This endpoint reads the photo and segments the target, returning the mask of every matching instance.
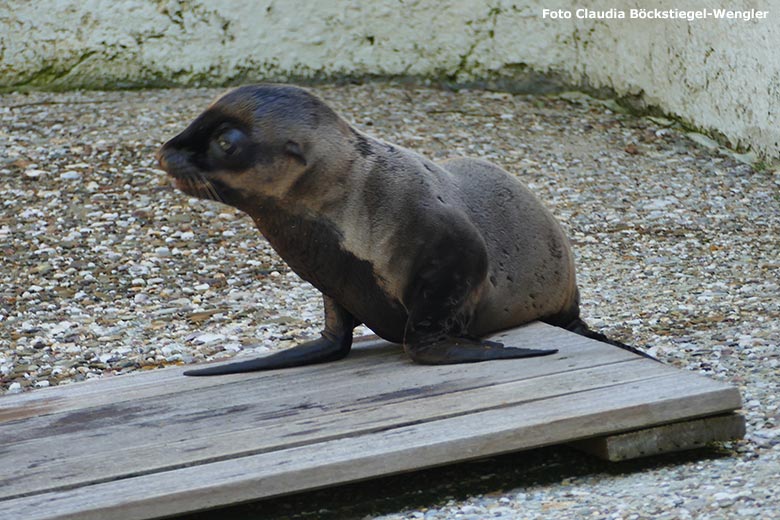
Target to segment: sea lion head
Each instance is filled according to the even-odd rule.
[[[340,132],[348,127],[338,115],[316,96],[301,88],[281,85],[255,85],[240,87],[228,92],[217,99],[181,133],[164,144],[157,154],[160,168],[168,174],[177,188],[192,196],[220,201],[243,209],[259,198],[281,198],[303,177],[315,167],[322,147],[338,146]]]

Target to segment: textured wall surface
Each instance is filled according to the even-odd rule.
[[[765,19],[700,19],[696,20],[578,19],[576,8],[600,9],[597,1],[583,0],[576,5],[546,0],[463,0],[455,2],[428,0],[332,0],[324,3],[307,0],[238,0],[221,2],[201,0],[5,0],[0,7],[0,88],[93,88],[160,85],[203,85],[270,79],[384,75],[420,76],[466,82],[499,76],[521,88],[544,90],[537,72],[576,86],[605,87],[680,117],[694,125],[719,133],[734,145],[747,146],[774,157],[780,157],[780,127],[776,108],[780,98],[780,1],[732,0],[725,5],[708,2],[709,8],[756,9],[766,13]],[[646,2],[620,1],[622,12],[651,4],[660,9],[684,9],[686,0]],[[569,19],[543,17],[543,10],[561,7],[572,12]]]

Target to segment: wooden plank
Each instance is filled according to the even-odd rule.
[[[370,337],[356,339],[353,351],[346,360],[338,363],[247,374],[237,374],[228,376],[191,378],[182,376],[182,372],[193,367],[171,367],[160,370],[152,370],[57,387],[53,387],[17,395],[0,397],[0,423],[25,417],[25,410],[36,410],[41,412],[72,410],[122,401],[139,400],[149,396],[188,393],[200,388],[220,386],[237,381],[250,380],[257,385],[263,385],[269,390],[277,391],[280,383],[289,381],[292,374],[301,374],[301,378],[306,381],[322,377],[333,378],[342,370],[353,370],[363,367],[378,373],[378,377],[397,372],[400,366],[412,372],[419,368],[408,361],[401,351],[401,347]],[[534,323],[497,334],[492,338],[518,347],[535,348],[557,348],[561,350],[554,358],[563,361],[574,359],[577,367],[592,360],[592,365],[622,359],[632,359],[634,355],[616,348],[605,348],[603,344],[539,322]],[[553,358],[545,356],[543,367]],[[381,352],[382,360],[376,358]],[[392,367],[385,366],[392,363]]]
[[[620,432],[731,411],[740,407],[740,393],[733,387],[656,363],[619,349],[538,322],[493,336],[513,346],[559,348],[557,355],[539,358],[432,367],[411,364],[399,347],[375,339],[359,343],[352,355],[339,363],[213,378],[184,378],[180,367],[0,398],[0,453],[0,508],[34,509],[46,518],[60,513],[75,518],[148,518],[263,497],[514,450]]]
[[[103,425],[112,430],[142,426],[153,416],[160,423],[176,422],[189,417],[192,427],[204,422],[212,424],[211,417],[220,417],[240,410],[271,415],[303,407],[326,410],[340,400],[375,399],[382,395],[384,402],[396,393],[411,392],[445,393],[454,390],[560,373],[632,359],[637,357],[615,348],[604,349],[603,344],[583,339],[586,343],[562,347],[562,353],[551,357],[472,365],[465,369],[460,365],[425,367],[413,365],[396,349],[391,357],[382,356],[381,362],[370,363],[371,357],[385,351],[372,349],[363,356],[340,363],[279,371],[213,378],[180,378],[175,384],[151,385],[143,384],[138,392],[128,388],[116,393],[108,391],[88,396],[78,394],[46,401],[47,413],[25,419],[23,429],[15,422],[6,427],[0,423],[0,434],[6,443],[57,437],[59,442],[67,443],[84,430]],[[12,397],[1,399],[6,419],[40,402],[18,402]],[[219,385],[192,387],[189,381],[222,381]],[[576,350],[579,355],[572,358],[565,350]],[[671,370],[654,363],[653,370]],[[81,411],[80,416],[69,412]]]
[[[315,378],[324,374],[328,377],[337,376],[341,364],[324,364],[307,367],[286,369],[284,373],[277,371],[216,377],[184,377],[183,372],[194,367],[184,366],[138,372],[120,376],[110,376],[67,385],[42,389],[17,395],[0,397],[0,423],[43,414],[51,412],[91,408],[105,404],[143,399],[147,397],[191,392],[201,388],[221,386],[236,380],[250,379],[270,387],[294,373],[304,371],[308,377]],[[342,368],[352,370],[362,366],[373,367],[387,359],[398,361],[399,346],[374,339],[359,346],[350,357],[350,364]],[[254,356],[243,356],[239,359],[249,359]]]
[[[637,360],[498,384],[464,385],[461,390],[429,385],[418,387],[419,392],[404,390],[387,395],[370,393],[372,388],[355,390],[356,396],[347,396],[340,390],[323,389],[304,407],[293,405],[283,396],[277,399],[283,404],[268,411],[268,405],[247,405],[239,415],[244,418],[229,425],[223,425],[222,412],[216,411],[214,415],[201,414],[197,421],[182,420],[179,416],[169,415],[149,432],[147,415],[133,417],[112,427],[110,434],[89,439],[89,433],[78,430],[59,437],[56,447],[51,446],[51,435],[9,444],[14,450],[3,458],[8,468],[31,467],[35,470],[17,476],[0,491],[0,497],[26,492],[107,480],[129,473],[135,474],[173,468],[203,460],[216,460],[385,429],[413,422],[437,420],[441,418],[588,390],[670,377],[656,371],[646,374],[640,368],[643,360]]]
[[[574,447],[603,459],[615,462],[624,460],[698,448],[714,442],[721,442],[740,439],[745,435],[745,420],[742,415],[733,413],[663,425],[620,434],[577,441],[569,444]]]
[[[214,415],[239,406],[261,406],[266,413],[286,410],[305,404],[322,408],[328,404],[320,401],[332,393],[338,394],[333,399],[368,399],[395,393],[402,390],[420,392],[425,389],[442,393],[452,390],[561,373],[637,358],[613,348],[598,354],[588,355],[588,349],[582,349],[583,355],[571,360],[564,354],[555,357],[476,364],[464,369],[462,365],[427,367],[412,365],[399,353],[389,361],[385,358],[371,366],[363,366],[352,361],[314,367],[309,374],[303,368],[277,371],[272,378],[263,374],[218,378],[181,378],[186,388],[181,391],[172,390],[173,384],[162,385],[156,395],[146,384],[138,394],[129,388],[118,394],[105,392],[88,399],[84,396],[48,400],[48,413],[25,419],[25,429],[0,424],[0,432],[9,442],[38,437],[43,430],[48,437],[74,433],[71,422],[75,412],[83,412],[80,422],[86,427],[89,422],[99,422],[99,414],[122,416],[125,422],[136,414],[140,402],[143,416],[153,415],[162,420],[175,416],[203,413],[204,409],[214,410]],[[7,418],[31,405],[27,402],[20,406],[12,397],[0,399],[5,405],[3,410]],[[186,386],[186,382],[203,379],[222,380],[222,384],[196,388]],[[653,362],[652,370],[672,370]]]
[[[176,514],[400,472],[567,441],[573,432],[585,437],[599,434],[607,427],[619,431],[634,429],[650,423],[673,421],[680,415],[693,412],[689,398],[702,402],[733,401],[733,389],[726,387],[714,392],[710,381],[696,376],[686,396],[679,392],[670,376],[668,381],[630,385],[620,389],[604,388],[528,402],[521,405],[492,410],[318,443],[191,467],[5,501],[2,508],[11,518],[46,519],[142,519]]]

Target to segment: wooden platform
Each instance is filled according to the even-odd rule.
[[[695,446],[700,440],[723,440],[742,435],[745,427],[740,415],[725,415],[741,406],[738,389],[539,323],[495,336],[513,346],[554,347],[561,351],[551,357],[432,367],[411,364],[398,346],[374,339],[358,342],[348,359],[331,364],[252,374],[190,379],[181,375],[183,367],[146,372],[0,398],[0,517],[4,519],[147,519],[243,502],[513,451],[591,438],[589,447],[611,457],[607,436],[634,431],[613,459],[663,451],[665,442],[644,442],[642,431],[653,432],[649,439],[666,439],[669,450]],[[688,432],[671,444],[664,428]]]

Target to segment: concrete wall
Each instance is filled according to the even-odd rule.
[[[417,76],[466,82],[488,78],[505,78],[514,88],[543,90],[551,84],[540,79],[554,78],[568,84],[610,89],[641,104],[652,105],[717,134],[735,146],[749,146],[770,157],[780,157],[780,127],[776,108],[780,100],[780,1],[736,0],[726,2],[646,1],[602,2],[583,0],[574,4],[549,0],[463,0],[450,2],[430,0],[257,0],[212,1],[196,0],[3,0],[0,10],[0,87],[91,88],[160,85],[204,85],[270,79],[388,75]],[[618,4],[628,18],[631,8],[683,9],[694,3],[732,9],[759,9],[767,18],[750,20],[702,19],[697,20],[579,19],[576,8],[602,9],[601,4]],[[570,9],[571,19],[542,17],[545,9]]]

